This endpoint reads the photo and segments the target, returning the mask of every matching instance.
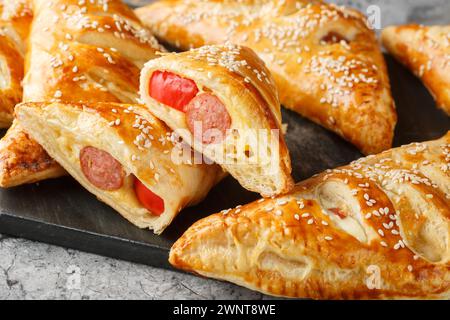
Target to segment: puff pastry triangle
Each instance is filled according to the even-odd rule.
[[[271,295],[293,297],[307,297],[316,299],[419,298],[450,298],[450,131],[444,137],[438,140],[408,145],[355,161],[347,166],[325,172],[298,184],[290,194],[272,199],[264,199],[238,208],[226,210],[195,223],[173,246],[170,253],[170,262],[176,267],[205,276],[230,281]]]
[[[218,165],[194,164],[192,151],[188,160],[178,156],[179,150],[170,130],[164,123],[157,119],[144,107],[137,105],[106,103],[65,104],[55,103],[23,103],[16,106],[16,117],[21,126],[60,164],[89,191],[117,211],[128,220],[140,228],[149,228],[160,234],[184,207],[195,204],[202,200],[210,190],[225,174]]]
[[[24,80],[24,101],[113,102],[137,103],[140,69],[146,61],[155,57],[158,50],[163,50],[148,30],[144,28],[131,9],[119,0],[101,1],[53,0],[55,1],[33,0],[34,16],[27,59],[26,74]],[[64,173],[61,167],[46,154],[44,149],[27,135],[17,123],[0,142],[0,186],[9,187],[60,176]]]
[[[382,33],[382,40],[385,47],[396,59],[410,69],[414,74],[420,78],[436,100],[438,106],[450,116],[450,26],[431,26],[405,25],[403,26],[394,26],[384,29]]]
[[[141,72],[141,99],[154,114],[163,121],[197,151],[219,164],[246,188],[266,196],[271,196],[289,191],[293,185],[289,153],[282,132],[280,105],[274,80],[261,59],[249,48],[231,44],[208,46],[182,53],[167,54],[160,58],[149,61]]]
[[[393,133],[396,122],[396,114],[390,88],[385,62],[375,35],[367,26],[365,17],[357,11],[319,1],[293,0],[267,0],[263,1],[243,0],[220,1],[206,0],[163,0],[137,10],[137,14],[160,40],[181,49],[187,49],[204,45],[223,43],[228,41],[250,47],[264,60],[272,74],[278,87],[281,103],[288,108],[335,132],[358,147],[364,154],[373,154],[391,148]]]

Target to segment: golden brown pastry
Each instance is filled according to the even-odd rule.
[[[337,133],[355,145],[366,154],[378,153],[391,147],[396,118],[393,100],[390,93],[390,86],[385,63],[375,35],[367,26],[365,17],[357,11],[325,3],[321,1],[299,0],[228,0],[224,1],[204,0],[163,0],[137,10],[137,14],[159,39],[182,49],[211,44],[230,42],[247,46],[254,50],[266,63],[274,78],[279,91],[281,103],[286,107]]]
[[[437,100],[437,105],[450,115],[450,26],[431,26],[406,25],[402,26],[394,26],[384,29],[382,33],[382,40],[385,47],[396,59],[407,67],[418,77],[422,80],[433,96]]]
[[[355,161],[347,166],[325,172],[301,183],[288,195],[272,199],[264,199],[210,216],[194,224],[172,247],[169,261],[176,267],[205,276],[230,281],[271,295],[320,299],[413,298],[450,298],[450,131],[442,139],[423,143],[415,143]]]
[[[32,27],[26,65],[26,73],[24,81],[24,101],[113,102],[136,103],[138,98],[139,72],[145,62],[155,57],[156,52],[161,49],[154,37],[144,28],[131,10],[119,0],[103,1],[57,0],[33,0],[33,8],[35,17]],[[15,124],[8,133],[7,138],[0,141],[0,186],[8,187],[59,176],[64,172],[55,161],[49,160],[43,149],[23,133],[19,125]]]
[[[26,49],[26,43],[32,19],[32,14],[28,0],[0,0],[0,128],[6,128],[12,125],[14,106],[22,100],[22,82],[24,71],[24,57]]]
[[[143,106],[110,103],[63,104],[55,103],[23,103],[16,106],[16,118],[19,124],[60,164],[89,191],[116,210],[127,219],[138,227],[152,229],[159,234],[166,228],[182,208],[196,203],[203,199],[211,188],[224,176],[219,166],[202,164],[193,164],[193,158],[190,152],[188,162],[183,163],[179,154],[181,150],[168,127],[149,112]]]
[[[167,54],[160,58],[149,61],[141,72],[141,100],[157,117],[163,121],[197,151],[217,163],[239,181],[242,186],[252,191],[261,193],[264,197],[288,192],[293,186],[289,153],[284,140],[282,132],[280,105],[274,81],[261,59],[249,48],[231,44],[208,46],[182,53]]]

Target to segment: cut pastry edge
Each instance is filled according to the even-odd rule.
[[[66,174],[65,170],[49,156],[45,150],[35,141],[28,136],[22,129],[20,125],[15,119],[5,135],[0,141],[0,187],[5,188],[10,188],[25,184],[29,184],[41,181],[41,180],[57,178]]]
[[[185,206],[192,205],[203,199],[209,189],[217,182],[214,178],[215,170],[195,171],[204,169],[193,168],[184,176],[180,176],[179,172],[172,172],[150,178],[147,171],[143,171],[124,159],[124,154],[131,153],[123,143],[119,147],[126,150],[122,152],[116,152],[113,141],[121,142],[121,136],[114,131],[104,118],[95,113],[86,115],[85,108],[95,108],[92,103],[81,107],[78,105],[72,109],[75,104],[70,105],[37,103],[22,103],[16,109],[17,118],[23,126],[47,151],[60,164],[86,189],[115,210],[132,223],[140,228],[149,228],[159,235]],[[110,157],[121,166],[124,173],[120,185],[112,190],[101,189],[90,176],[86,174],[82,154],[85,149],[91,149]],[[86,122],[97,128],[105,127],[101,135],[108,140],[105,145],[102,141],[97,144],[94,132],[80,134],[64,127],[63,121],[58,121],[58,115],[51,117],[52,107],[54,112],[57,108],[66,108],[65,112],[73,112],[77,118],[73,124],[78,121]],[[167,184],[179,179],[183,181],[189,177],[200,179],[194,175],[204,174],[201,186],[197,185],[179,187],[178,194],[173,196],[162,191],[172,186]],[[148,197],[142,194],[142,190],[149,193],[159,201],[162,201],[162,212],[152,213],[147,208]],[[145,158],[151,157],[148,166],[160,166],[150,153]],[[158,121],[147,114],[138,113],[142,118],[151,121]],[[121,105],[111,104],[114,110],[121,110]],[[89,158],[88,162],[92,163],[96,158]],[[137,180],[141,186],[137,186]]]
[[[186,76],[182,74],[175,64],[169,64],[163,68],[159,67],[157,60],[148,62],[141,73],[141,83],[140,88],[141,100],[157,117],[161,119],[195,150],[205,156],[205,161],[214,161],[233,176],[245,188],[268,197],[288,192],[293,186],[289,153],[283,135],[280,121],[274,120],[272,124],[260,114],[252,121],[264,123],[264,128],[252,128],[252,124],[244,123],[240,129],[239,117],[243,115],[229,107],[230,101],[238,104],[246,99],[226,96],[232,89],[221,81],[220,86],[212,84],[209,80],[204,80],[196,70]],[[184,80],[192,81],[198,91],[194,92],[185,106],[188,110],[181,110],[177,107],[172,107],[151,96],[150,92],[154,74],[167,73]],[[268,103],[261,95],[257,89],[252,92],[244,87],[250,95],[253,103]],[[225,125],[219,124],[220,130],[213,127],[204,130],[202,121],[219,123],[225,121]],[[242,85],[244,81],[229,78],[233,85]],[[218,136],[217,140],[205,142],[205,136],[214,138]],[[204,136],[197,136],[197,129],[202,132]],[[208,105],[204,100],[214,100]]]

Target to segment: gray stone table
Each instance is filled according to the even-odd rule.
[[[0,299],[265,299],[269,297],[230,284],[165,270],[158,269],[44,244],[0,235]],[[365,12],[371,4],[381,8],[381,25],[400,24],[408,22],[415,22],[427,24],[450,24],[450,0],[374,0],[372,1],[334,1],[342,4],[354,6]]]

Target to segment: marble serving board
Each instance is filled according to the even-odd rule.
[[[169,228],[160,236],[154,235],[151,231],[138,229],[124,219],[112,209],[100,202],[70,177],[66,177],[25,186],[4,190],[0,189],[0,233],[31,239],[117,258],[164,268],[169,266],[167,260],[169,250],[174,241],[196,220],[221,210],[241,204],[245,204],[260,197],[256,194],[246,191],[230,176],[214,188],[202,203],[194,207],[183,210]],[[399,121],[396,129],[394,146],[438,138],[450,129],[450,118],[437,108],[432,98],[420,81],[390,57],[386,56],[392,87],[392,91],[396,102]],[[290,111],[283,109],[283,122],[288,124],[287,143],[290,150],[293,166],[293,175],[296,181],[307,178],[326,169],[343,165],[362,156],[357,149],[334,134]],[[130,1],[136,3],[145,1]]]

